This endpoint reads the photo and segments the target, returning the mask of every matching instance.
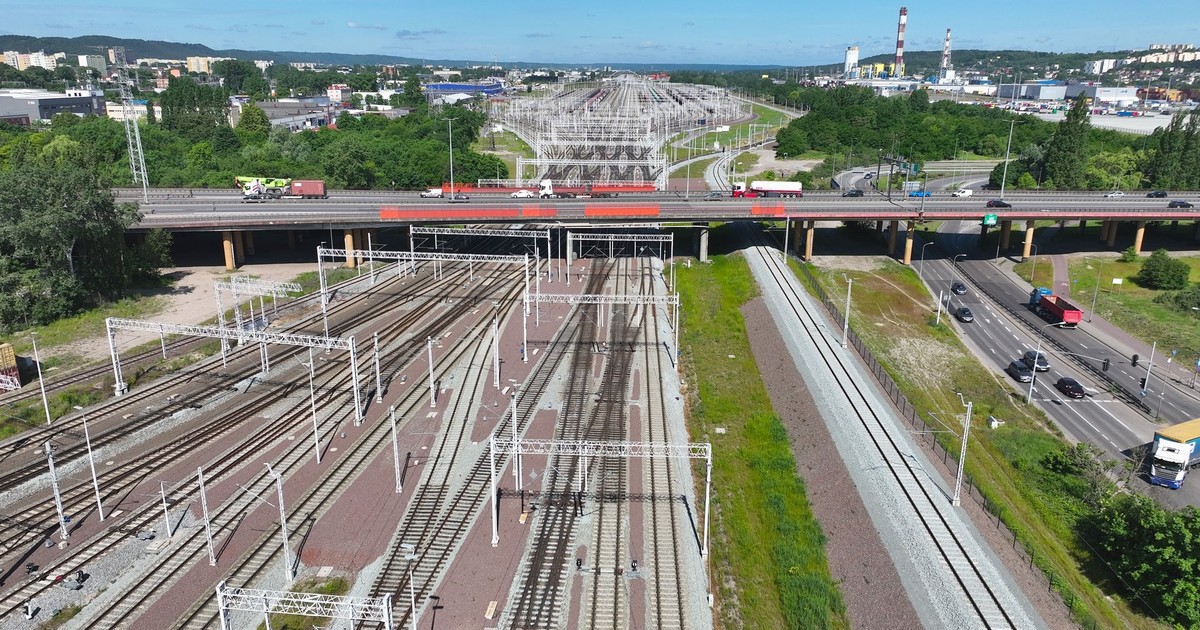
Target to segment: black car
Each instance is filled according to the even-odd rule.
[[[1062,377],[1055,383],[1055,387],[1068,397],[1075,398],[1083,398],[1085,395],[1085,391],[1082,385],[1074,379],[1069,377]]]
[[[1193,204],[1189,202],[1182,200],[1173,200],[1168,203],[1168,208],[1193,208]]]
[[[1021,361],[1013,361],[1008,366],[1005,371],[1016,380],[1023,383],[1032,381],[1033,377],[1032,371]]]
[[[463,193],[454,193],[453,195],[448,197],[447,201],[451,203],[458,203],[465,202],[469,200],[469,196]]]
[[[957,281],[952,283],[951,290],[954,294],[959,295],[964,295],[968,292],[966,286],[962,283]]]
[[[1002,200],[995,199],[997,200],[989,200],[986,205],[986,207],[993,208],[1010,208],[1012,205]]]
[[[1151,198],[1167,198],[1167,191],[1163,190],[1155,190],[1147,193],[1146,197]]]
[[[973,314],[968,307],[959,307],[955,312],[955,316],[962,322],[967,323],[973,322]]]
[[[1050,367],[1044,351],[1036,352],[1033,350],[1029,350],[1024,353],[1021,359],[1026,366],[1039,372],[1044,372],[1049,371]]]
[[[861,189],[853,188],[851,189],[847,189],[842,192],[842,197],[863,197],[863,192]]]

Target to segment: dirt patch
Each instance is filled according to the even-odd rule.
[[[755,154],[758,159],[756,164],[748,169],[747,176],[757,175],[769,171],[774,171],[779,179],[788,179],[797,172],[804,171],[810,171],[820,164],[823,160],[803,159],[781,159],[777,158],[773,149],[759,149],[747,152]]]
[[[191,266],[174,268],[163,272],[176,282],[167,290],[145,292],[145,297],[154,299],[163,306],[157,313],[145,316],[146,320],[175,324],[198,324],[216,317],[214,281],[227,280],[233,275],[222,266]],[[57,356],[82,357],[88,360],[103,360],[109,357],[108,339],[102,336],[77,339],[71,343],[44,349],[47,356]],[[244,265],[236,274],[272,281],[289,281],[304,272],[315,270],[315,263],[281,263],[275,264]],[[134,346],[158,339],[156,334],[121,331],[118,335],[118,344],[123,348]],[[232,306],[228,296],[223,296],[226,309]]]

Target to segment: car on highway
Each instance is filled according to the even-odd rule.
[[[1193,204],[1189,202],[1182,200],[1173,200],[1168,203],[1168,208],[1193,208]]]
[[[1062,377],[1055,383],[1055,387],[1061,391],[1065,395],[1072,398],[1084,398],[1085,391],[1082,385],[1075,379],[1068,377]]]
[[[1125,195],[1123,191],[1114,190],[1104,193],[1104,198],[1123,198]]]
[[[962,188],[953,192],[951,196],[956,198],[967,197],[972,196],[973,192],[972,189],[966,188]]]
[[[991,208],[1010,208],[1012,205],[1002,200],[995,199],[987,201],[986,207]]]
[[[873,173],[868,172],[864,174],[864,179],[868,179],[868,180],[873,178]]]
[[[1005,371],[1016,380],[1023,383],[1032,381],[1033,377],[1033,373],[1029,369],[1022,361],[1013,361],[1006,367]]]
[[[536,197],[536,193],[531,190],[526,189],[522,189],[511,193],[510,198],[532,198]]]
[[[847,189],[842,192],[842,197],[863,197],[863,192],[861,189],[853,188],[851,189]]]
[[[459,203],[466,202],[470,199],[469,196],[463,193],[455,193],[449,197],[448,197],[447,201],[451,203]]]
[[[1155,190],[1147,193],[1146,197],[1151,198],[1166,198],[1168,195],[1167,191],[1163,190]]]
[[[908,192],[908,197],[928,197],[932,196],[932,192],[924,190],[916,190]]]
[[[973,314],[969,308],[964,306],[956,309],[955,314],[956,318],[962,322],[967,323],[973,322]]]
[[[959,295],[964,295],[967,293],[967,289],[965,285],[961,282],[956,281],[951,284],[951,290],[954,294]]]
[[[1024,354],[1021,360],[1025,363],[1025,365],[1040,372],[1044,372],[1049,371],[1050,366],[1045,357],[1045,353],[1032,350],[1028,350]]]
[[[706,194],[702,199],[704,201],[723,201],[726,197],[724,194],[718,191],[711,191]]]

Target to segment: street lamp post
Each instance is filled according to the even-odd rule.
[[[934,241],[930,241],[922,245],[920,259],[921,257],[920,270],[920,274],[923,279],[923,273],[925,253],[925,248],[935,243]]]
[[[1014,128],[1017,121],[1015,118],[1010,121],[1010,130],[1006,147],[1005,159],[1000,192],[1000,198],[1003,199],[1006,181],[1007,171]]]
[[[1030,283],[1032,285],[1036,288],[1036,277],[1034,273],[1036,269],[1037,255],[1038,249],[1036,243],[1031,243],[1030,245],[1033,251],[1033,262],[1031,266]]]
[[[962,394],[958,393],[961,402],[966,408],[966,412],[963,427],[963,432],[961,440],[960,453],[954,491],[952,499],[952,505],[957,506],[961,505],[960,495],[961,485],[965,467],[965,462],[973,404],[971,401],[965,401]]]
[[[81,412],[82,416],[82,420],[85,436],[85,442],[88,453],[89,463],[92,477],[95,496],[99,518],[101,522],[105,519],[94,461],[94,458],[90,443],[90,433],[88,427],[86,413],[81,406],[74,406],[75,409]]]
[[[1093,300],[1088,316],[1088,323],[1092,323],[1092,317],[1096,309],[1098,295],[1098,291],[1101,281],[1101,276],[1103,261],[1101,261],[1098,265],[1096,285],[1095,284]]]
[[[847,341],[850,311],[852,284],[852,279],[844,274],[844,277],[848,283],[843,328],[843,335],[841,343],[843,348],[847,348]]]
[[[453,150],[452,122],[455,118],[447,118],[449,145],[450,169],[450,200],[455,201],[454,190],[454,173]]]
[[[956,282],[959,278],[958,274],[957,259],[960,257],[966,256],[966,253],[960,253],[955,255],[952,259],[952,266],[954,269],[954,275]]]
[[[1030,384],[1026,399],[1027,404],[1031,403],[1032,394],[1036,380],[1038,358],[1040,358],[1040,348],[1042,337],[1042,331],[1047,328],[1052,327],[1058,327],[1062,326],[1063,322],[1058,322],[1045,325],[1039,328],[1038,333],[1038,341],[1035,350],[1034,359],[1034,363],[1031,367],[1031,377]]]
[[[928,171],[922,172],[924,180],[922,186],[922,194],[919,209],[919,217],[923,217],[923,210],[926,197],[929,193],[927,189],[928,179]]]
[[[410,618],[411,624],[411,630],[417,630],[417,610],[415,604],[415,586],[413,582],[413,575],[411,563],[417,558],[414,545],[407,543],[401,543],[402,550],[406,553],[404,557],[408,564],[411,616]]]

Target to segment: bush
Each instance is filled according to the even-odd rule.
[[[1147,288],[1163,290],[1179,290],[1187,287],[1190,268],[1187,263],[1171,258],[1166,249],[1158,249],[1143,264],[1140,272],[1136,277],[1137,282]]]
[[[1124,250],[1119,258],[1119,262],[1128,263],[1137,262],[1140,258],[1136,249],[1132,245]]]

